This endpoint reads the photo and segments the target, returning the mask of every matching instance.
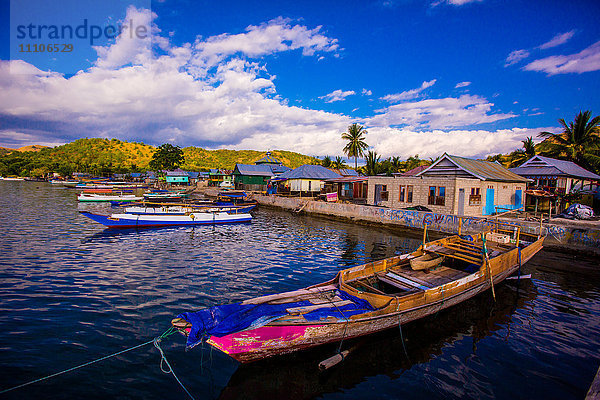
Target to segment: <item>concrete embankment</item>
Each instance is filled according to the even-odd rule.
[[[469,234],[478,232],[494,222],[496,218],[466,217],[461,218],[457,216],[420,211],[392,209],[371,206],[339,203],[330,203],[299,198],[291,198],[254,194],[253,198],[261,205],[276,207],[291,210],[300,210],[307,213],[323,215],[330,217],[340,217],[356,221],[385,224],[397,227],[402,227],[423,230],[425,223],[431,230],[447,234],[457,234],[461,224],[462,233]],[[522,232],[538,235],[541,229],[542,234],[547,236],[544,245],[551,248],[560,249],[564,251],[575,251],[600,255],[600,222],[560,220],[553,220],[542,224],[538,221],[526,221],[521,219],[505,218],[499,218],[498,221],[519,225]]]

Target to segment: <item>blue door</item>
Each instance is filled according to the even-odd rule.
[[[515,191],[515,209],[520,209],[518,208],[522,207],[522,189],[521,191],[520,189]]]
[[[483,211],[483,215],[491,215],[495,212],[494,195],[494,189],[492,188],[493,189],[488,188],[486,191],[486,203],[485,207]]]

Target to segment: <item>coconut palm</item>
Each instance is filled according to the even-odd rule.
[[[357,158],[364,156],[365,149],[366,151],[368,147],[365,141],[365,135],[369,132],[362,126],[355,123],[350,125],[347,132],[342,133],[342,139],[349,141],[343,149],[344,153],[349,157],[355,157],[355,169],[357,169]]]
[[[336,169],[344,169],[348,167],[342,157],[338,156],[337,156],[334,161],[333,160],[330,164],[331,168]]]
[[[395,173],[396,173],[400,172],[404,164],[398,156],[395,156],[390,159],[390,164],[392,171],[390,172]]]
[[[522,141],[523,145],[523,148],[517,150],[511,153],[507,158],[509,158],[508,165],[509,163],[509,167],[515,167],[522,164],[529,159],[536,155],[536,151],[535,144],[531,136]]]
[[[371,150],[369,150],[365,158],[366,163],[365,168],[366,175],[376,175],[379,173],[380,165],[379,166],[380,157],[377,153]]]
[[[540,146],[540,153],[553,157],[562,158],[576,163],[586,168],[597,169],[600,165],[600,158],[598,154],[600,147],[600,115],[591,119],[592,111],[586,111],[578,113],[574,121],[568,123],[563,119],[558,120],[563,128],[563,132],[557,134],[549,132],[541,132],[538,136],[542,137],[546,139]]]
[[[332,162],[331,158],[327,155],[328,156],[325,156],[321,162],[321,165],[324,167],[329,168],[331,166]]]

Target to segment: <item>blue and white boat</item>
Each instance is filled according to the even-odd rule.
[[[154,227],[181,226],[209,225],[216,224],[241,223],[251,222],[252,218],[250,214],[246,213],[226,212],[222,211],[214,212],[187,212],[183,214],[177,212],[162,214],[134,214],[128,213],[105,215],[96,214],[84,211],[80,211],[81,214],[109,228],[131,228]]]

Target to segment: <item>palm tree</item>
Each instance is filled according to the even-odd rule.
[[[349,157],[355,157],[355,169],[357,169],[357,158],[364,156],[364,153],[368,146],[364,140],[364,136],[368,133],[366,129],[362,126],[355,123],[347,127],[349,131],[342,133],[342,139],[349,141],[343,149],[344,153]]]
[[[402,168],[404,163],[401,161],[400,157],[396,156],[395,156],[390,159],[390,163],[392,170],[391,172],[394,173],[399,173]]]
[[[574,121],[567,124],[563,118],[558,120],[563,128],[563,132],[556,134],[549,132],[541,132],[538,136],[542,137],[546,139],[540,146],[540,153],[554,157],[562,158],[574,162],[583,167],[596,170],[600,165],[600,158],[598,154],[600,147],[600,116],[597,116],[590,120],[591,116],[591,111],[586,111],[578,113]]]
[[[321,162],[321,164],[323,167],[328,168],[330,167],[332,162],[331,158],[327,155],[328,156],[325,156]]]
[[[330,164],[331,168],[336,169],[344,169],[348,166],[347,165],[343,159],[339,156],[337,156],[334,161],[333,160]]]
[[[380,157],[376,152],[369,150],[365,158],[366,163],[365,168],[366,175],[377,175],[379,172],[379,163]]]
[[[536,149],[532,137],[529,137],[522,141],[523,145],[523,148],[517,150],[508,155],[509,161],[508,159],[509,168],[514,167],[520,165],[529,159],[536,155]]]

